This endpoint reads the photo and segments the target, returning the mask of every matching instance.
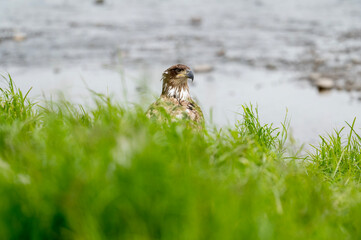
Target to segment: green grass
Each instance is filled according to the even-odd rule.
[[[64,101],[42,105],[28,101],[25,94],[15,87],[9,76],[9,87],[1,89],[0,100],[0,239],[327,239],[361,239],[361,209],[360,172],[361,164],[360,149],[361,139],[356,131],[355,122],[340,131],[320,139],[320,145],[303,159],[290,156],[286,144],[287,124],[281,129],[261,124],[256,109],[251,106],[244,106],[240,120],[231,128],[199,130],[194,131],[187,123],[162,123],[148,120],[140,107],[125,108],[101,95],[95,97],[95,106],[89,110]]]

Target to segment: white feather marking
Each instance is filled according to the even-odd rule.
[[[171,88],[169,89],[168,90],[168,96],[171,97],[178,97],[176,96],[176,92],[177,92],[175,88]]]
[[[180,91],[177,91],[176,88],[169,88],[167,94],[170,97],[174,97],[182,101],[185,100],[186,100],[190,97],[189,92],[188,90],[182,88]]]
[[[180,94],[180,99],[183,100],[187,100],[185,99],[189,98],[189,94],[188,90],[182,88]]]

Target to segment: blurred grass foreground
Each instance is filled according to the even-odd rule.
[[[277,129],[269,125],[260,124],[256,109],[245,105],[242,119],[232,128],[226,129],[208,128],[208,130],[194,131],[185,123],[162,123],[148,120],[140,107],[125,108],[103,96],[95,96],[95,106],[88,110],[64,101],[40,105],[27,100],[27,96],[15,87],[9,75],[9,86],[0,92],[0,239],[326,239],[361,239],[361,176],[360,137],[354,130],[355,122],[345,129],[320,139],[320,144],[313,153],[300,160],[290,156],[286,145],[287,129]]]

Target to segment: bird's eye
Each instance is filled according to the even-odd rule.
[[[181,69],[177,68],[176,71],[178,73],[182,72],[181,71]]]

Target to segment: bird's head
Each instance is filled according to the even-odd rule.
[[[170,97],[174,97],[178,99],[179,100],[187,100],[189,97],[190,99],[188,83],[187,82],[189,78],[193,81],[194,77],[193,73],[190,68],[185,65],[181,64],[177,64],[177,65],[172,66],[166,70],[164,72],[162,76],[163,85],[162,90],[162,95],[164,95]]]
[[[193,81],[194,77],[193,73],[189,67],[185,65],[181,64],[177,64],[172,66],[166,70],[164,72],[162,77],[163,83],[170,83],[176,85],[187,84],[187,80],[190,79]]]

